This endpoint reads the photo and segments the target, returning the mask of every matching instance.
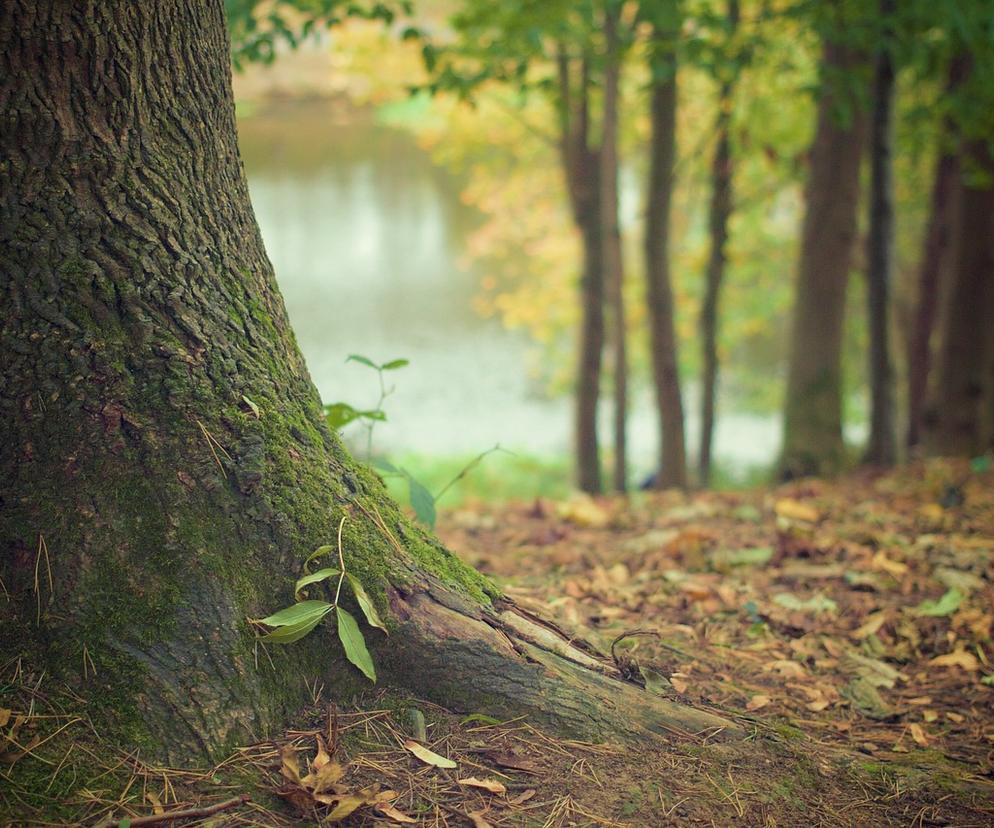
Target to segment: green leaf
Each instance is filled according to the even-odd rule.
[[[464,725],[478,723],[492,726],[499,725],[503,723],[501,720],[485,714],[477,713],[473,713],[460,720],[460,723]]]
[[[325,411],[326,421],[329,427],[335,430],[342,428],[360,417],[362,413],[347,403],[340,402],[325,406]]]
[[[319,618],[333,606],[327,602],[316,600],[308,600],[297,603],[263,619],[259,619],[259,623],[274,627],[296,624],[316,616]]]
[[[382,370],[394,370],[402,368],[410,364],[410,360],[403,358],[398,358],[385,363],[381,366]]]
[[[305,567],[314,560],[328,554],[334,553],[337,551],[337,547],[332,545],[322,545],[309,555],[308,557],[304,562]]]
[[[347,579],[367,621],[372,626],[387,632],[387,629],[380,617],[373,602],[358,579],[351,574],[347,574]]]
[[[242,395],[241,399],[250,409],[253,413],[257,419],[261,418],[261,412],[259,406],[252,400],[246,396]]]
[[[991,457],[988,455],[982,455],[972,459],[970,462],[970,469],[975,474],[982,474],[990,471],[992,464]]]
[[[374,467],[383,471],[393,474],[399,474],[401,473],[399,469],[387,460],[382,458],[374,458],[370,461]]]
[[[308,617],[297,623],[281,626],[266,634],[260,639],[277,644],[289,644],[300,640],[312,631],[328,612],[332,605],[328,605],[328,609],[318,614]]]
[[[376,679],[375,670],[363,636],[354,617],[341,607],[336,607],[338,634],[344,648],[347,659],[374,683]]]
[[[937,601],[927,600],[923,601],[918,607],[916,611],[918,615],[924,616],[939,617],[950,615],[958,609],[963,600],[964,596],[962,592],[955,588],[951,588]]]
[[[994,674],[990,674],[992,675],[987,675],[981,678],[981,684],[988,686],[994,686]]]
[[[380,370],[380,367],[366,356],[356,354],[352,354],[347,357],[346,362],[354,361],[367,366],[375,370]]]
[[[405,472],[408,480],[410,501],[418,520],[433,530],[436,522],[436,515],[435,500],[431,492],[410,474]]]
[[[313,573],[306,574],[297,580],[294,589],[295,595],[299,594],[303,588],[309,585],[340,576],[340,570],[331,567],[318,570]]]

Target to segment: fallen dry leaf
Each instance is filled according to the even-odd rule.
[[[505,785],[494,779],[481,779],[474,777],[457,779],[458,784],[473,787],[480,788],[496,794],[505,794],[507,790]]]
[[[780,517],[810,523],[815,523],[819,521],[821,516],[818,510],[811,506],[800,501],[790,498],[784,498],[777,501],[774,507],[775,514]]]
[[[751,697],[746,705],[746,710],[753,711],[761,709],[767,706],[772,702],[769,696],[761,694],[756,694]]]
[[[417,824],[417,820],[407,815],[400,811],[391,804],[386,802],[377,802],[374,807],[376,811],[397,823],[413,824]]]
[[[474,828],[494,828],[485,818],[486,811],[473,811],[466,814],[472,823]]]
[[[916,723],[912,723],[909,728],[913,739],[920,746],[924,747],[928,746],[929,742],[924,730],[920,724]]]
[[[508,804],[513,805],[519,805],[533,798],[536,794],[536,789],[528,789],[512,798],[508,799]]]
[[[980,663],[976,656],[963,650],[958,650],[951,653],[935,657],[929,661],[930,665],[942,667],[959,667],[968,672],[977,672],[980,668]]]
[[[457,763],[432,751],[420,744],[412,740],[405,740],[404,747],[424,763],[435,767],[452,769],[457,767]]]

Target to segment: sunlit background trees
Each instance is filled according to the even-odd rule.
[[[230,2],[229,17],[238,57],[242,144],[257,212],[315,382],[349,389],[357,405],[376,394],[365,375],[343,361],[349,352],[410,359],[377,438],[379,451],[405,459],[431,480],[497,442],[516,453],[489,458],[477,485],[498,497],[502,475],[521,496],[574,484],[589,491],[656,485],[728,484],[770,471],[786,476],[832,472],[858,462],[886,466],[921,451],[975,455],[990,449],[994,426],[994,182],[992,176],[994,13],[982,0],[961,3],[738,0],[439,2],[355,5],[299,0],[282,3]]]

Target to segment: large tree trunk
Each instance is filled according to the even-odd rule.
[[[374,474],[351,459],[323,423],[322,408],[297,348],[252,214],[236,142],[223,5],[219,0],[120,0],[83,4],[67,0],[10,0],[0,11],[0,159],[0,291],[5,307],[0,339],[5,370],[0,378],[0,575],[10,598],[0,603],[0,660],[20,658],[66,683],[104,734],[170,762],[194,762],[278,727],[304,698],[306,680],[318,678],[339,695],[364,684],[325,630],[256,658],[256,640],[247,622],[287,603],[303,557],[330,539],[343,516],[345,565],[366,585],[391,628],[390,638],[368,631],[381,677],[457,709],[530,716],[571,732],[603,737],[645,729],[722,727],[714,716],[658,699],[613,676],[611,664],[504,601],[492,585],[403,518]],[[348,309],[328,307],[329,324]]]
[[[950,275],[949,293],[943,309],[936,377],[924,419],[926,448],[930,454],[971,456],[989,450],[994,432],[994,288],[994,183],[994,161],[984,141],[978,141],[966,146],[963,176],[959,185],[954,244],[954,260]]]
[[[938,312],[943,274],[947,271],[951,244],[954,198],[960,173],[958,156],[950,144],[954,142],[954,125],[947,117],[942,129],[930,201],[930,211],[920,267],[917,302],[908,355],[908,415],[907,446],[912,449],[920,444],[923,432],[923,418],[932,360],[932,338]],[[950,65],[947,93],[952,93],[962,81],[966,67],[965,59],[955,58]]]
[[[582,270],[580,282],[581,315],[574,434],[577,485],[581,490],[592,493],[601,492],[601,477],[597,420],[601,372],[605,333],[604,311],[603,234],[600,199],[600,169],[599,152],[591,146],[589,138],[589,62],[586,57],[580,61],[579,78],[575,82],[571,75],[571,61],[562,47],[558,57],[560,132],[562,165],[575,225],[579,231],[582,245]]]
[[[627,330],[624,297],[624,275],[621,237],[618,212],[619,206],[618,176],[619,168],[618,140],[620,60],[620,47],[617,29],[620,6],[610,3],[605,11],[604,20],[605,54],[602,137],[600,152],[600,191],[601,205],[603,270],[611,313],[611,346],[613,377],[613,431],[614,443],[613,486],[616,491],[623,492],[627,489],[627,447],[626,432],[627,410],[627,361],[626,344]]]
[[[686,461],[683,406],[680,388],[670,267],[669,225],[673,186],[676,145],[677,67],[675,52],[663,45],[652,54],[650,163],[645,226],[645,251],[648,304],[654,387],[659,413],[659,470],[654,480],[657,488],[686,487]],[[658,43],[671,42],[672,36],[657,28],[653,35]]]
[[[884,36],[875,58],[870,150],[871,160],[871,182],[869,228],[867,244],[867,277],[868,323],[870,339],[869,368],[871,399],[870,434],[863,462],[883,468],[894,464],[897,452],[894,398],[894,382],[890,351],[890,286],[893,277],[894,261],[893,148],[893,117],[895,77],[889,32],[894,9],[894,0],[880,0],[879,14],[883,22]]]
[[[822,88],[819,101],[816,133],[811,152],[810,169],[806,189],[806,205],[792,325],[781,472],[784,477],[824,474],[838,470],[844,459],[841,388],[841,351],[846,292],[852,250],[856,233],[859,192],[859,172],[865,120],[858,101],[848,101],[846,106],[839,106],[840,77],[858,71],[862,61],[859,55],[848,48],[829,42],[824,47]],[[849,113],[844,122],[839,113]]]
[[[711,197],[709,213],[710,250],[706,274],[705,292],[699,319],[703,367],[701,382],[701,431],[698,462],[699,485],[706,488],[710,483],[713,438],[719,365],[717,341],[720,290],[724,279],[729,222],[733,208],[733,166],[730,130],[734,77],[725,77],[721,82],[718,101],[719,110],[715,125],[716,145],[711,168]],[[729,41],[734,37],[739,19],[739,0],[729,0],[727,17]]]

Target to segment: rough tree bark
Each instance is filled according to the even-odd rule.
[[[579,61],[579,79],[572,78],[572,61],[563,46],[558,53],[558,68],[561,159],[574,222],[580,233],[583,263],[580,283],[581,315],[574,435],[577,484],[581,490],[592,493],[601,492],[601,476],[597,419],[603,349],[605,336],[604,305],[605,289],[603,267],[600,170],[599,150],[590,142],[589,96],[590,91],[589,60],[585,57]]]
[[[652,76],[650,110],[651,132],[649,154],[650,160],[644,241],[647,285],[647,300],[652,353],[653,381],[659,413],[660,446],[659,469],[654,481],[657,488],[686,487],[686,459],[683,406],[680,388],[669,255],[669,226],[676,146],[677,64],[671,32],[657,26],[652,36],[658,45],[650,56]]]
[[[735,75],[726,75],[721,82],[719,92],[719,110],[715,126],[716,144],[711,169],[712,188],[709,215],[710,250],[706,274],[705,293],[699,317],[703,367],[701,383],[701,432],[698,462],[699,485],[706,488],[710,482],[713,438],[719,365],[717,342],[720,294],[725,272],[728,226],[733,208],[733,166],[730,130]],[[734,36],[739,20],[739,0],[729,0],[727,18],[729,41]]]
[[[320,402],[299,353],[254,220],[237,148],[222,0],[102,0],[10,0],[0,10],[0,290],[4,311],[0,333],[4,370],[0,380],[0,574],[10,599],[0,603],[0,660],[20,657],[68,684],[106,735],[174,764],[200,760],[281,725],[317,676],[340,695],[363,683],[326,632],[256,659],[248,619],[285,605],[304,556],[330,538],[343,515],[345,564],[370,590],[392,629],[388,643],[369,632],[381,677],[457,709],[519,715],[592,737],[675,727],[693,730],[724,726],[720,719],[653,696],[614,677],[607,661],[506,601],[489,582],[403,518],[374,474],[350,458],[324,424]],[[331,322],[346,308],[328,307]]]
[[[951,245],[954,197],[960,172],[958,156],[950,144],[954,141],[954,123],[947,117],[943,126],[930,200],[930,213],[925,236],[918,280],[918,294],[912,334],[908,348],[908,428],[906,442],[909,449],[918,446],[922,440],[924,414],[932,359],[932,341],[944,275],[947,270]],[[951,63],[946,91],[950,95],[962,81],[966,67],[966,60],[955,57]]]
[[[988,450],[994,437],[994,287],[994,183],[994,160],[985,141],[973,141],[964,148],[963,174],[958,185],[954,252],[947,300],[944,304],[935,379],[924,419],[924,444],[929,454],[972,456]]]
[[[613,390],[613,436],[614,440],[613,489],[623,493],[627,487],[627,447],[626,430],[628,397],[627,386],[628,362],[626,348],[627,330],[624,297],[624,274],[622,246],[618,212],[619,206],[618,176],[619,170],[618,144],[620,53],[618,30],[620,6],[609,2],[604,14],[605,61],[603,91],[602,137],[600,151],[600,207],[602,226],[603,271],[611,313],[610,348],[612,356]]]
[[[816,132],[811,152],[799,267],[792,323],[783,447],[779,471],[784,478],[831,473],[839,469],[844,459],[841,388],[841,350],[846,291],[852,250],[856,233],[859,192],[859,173],[865,118],[857,101],[841,102],[837,78],[857,73],[863,62],[860,55],[847,47],[827,41],[823,55],[823,81],[819,99]]]
[[[897,452],[893,372],[890,351],[890,286],[893,278],[894,258],[893,149],[893,118],[895,78],[889,22],[894,13],[894,0],[880,0],[879,13],[883,28],[882,39],[875,56],[870,144],[871,178],[867,248],[867,309],[870,343],[869,356],[870,400],[870,435],[863,459],[865,463],[882,467],[894,465]]]

